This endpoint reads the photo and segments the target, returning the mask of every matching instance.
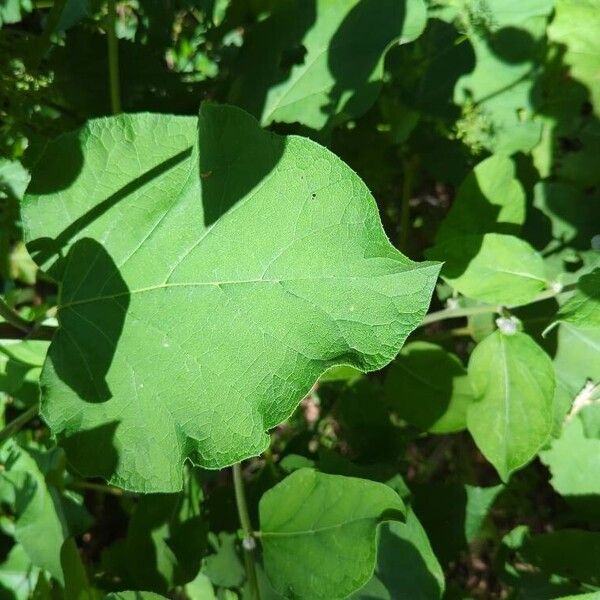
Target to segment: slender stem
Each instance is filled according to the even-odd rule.
[[[414,162],[407,158],[404,162],[401,204],[400,225],[399,248],[402,252],[406,252],[408,243],[410,227],[410,199],[412,191],[414,171]]]
[[[116,34],[116,0],[108,0],[108,27],[107,31],[108,47],[108,55],[109,77],[110,89],[111,107],[113,114],[118,114],[122,112],[120,89],[119,60],[118,51],[118,42]]]
[[[67,0],[56,0],[52,5],[46,20],[46,24],[44,30],[39,38],[37,42],[37,48],[33,55],[33,66],[38,66],[51,46],[52,37],[59,25],[63,11],[65,7]]]
[[[13,327],[27,334],[31,331],[33,324],[30,322],[24,319],[15,311],[0,297],[0,316]]]
[[[1,443],[13,436],[29,421],[38,414],[39,406],[37,403],[30,407],[3,428],[0,432],[0,443]]]
[[[112,486],[98,483],[83,481],[76,480],[71,482],[67,486],[68,488],[76,490],[88,490],[95,491],[100,493],[113,495],[116,496],[123,496],[125,492],[122,489]]]
[[[559,290],[547,290],[541,293],[529,303],[511,305],[507,307],[503,307],[495,305],[484,305],[436,311],[426,315],[421,324],[423,326],[443,320],[482,314],[495,313],[501,313],[503,308],[514,309],[519,307],[544,301],[555,297],[560,294],[570,292],[577,288],[577,284],[573,283],[565,286]]]
[[[26,332],[13,326],[13,325],[7,322],[2,322],[0,325],[0,340],[14,339],[43,340],[50,341],[57,329],[56,327],[44,325],[36,326],[32,327]]]
[[[254,534],[249,516],[246,499],[242,473],[240,463],[237,463],[232,466],[233,474],[234,489],[238,514],[244,537],[243,542],[245,564],[250,593],[251,600],[260,600],[260,593],[258,585],[254,552],[255,542]]]

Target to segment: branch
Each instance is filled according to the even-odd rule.
[[[433,312],[425,316],[420,326],[425,326],[439,321],[456,318],[473,316],[474,315],[496,313],[501,314],[504,307],[495,305],[477,305],[479,306],[453,308],[449,308]],[[574,291],[577,286],[576,282],[565,286],[560,289],[550,289],[541,293],[529,303],[510,305],[506,307],[510,310],[551,299],[563,293]]]

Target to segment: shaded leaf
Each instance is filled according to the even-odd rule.
[[[468,406],[473,399],[473,394],[466,370],[458,358],[437,345],[427,342],[412,342],[404,348],[387,372],[384,391],[387,402],[401,418],[422,429],[435,433],[447,433],[459,431],[466,428],[466,415]]]

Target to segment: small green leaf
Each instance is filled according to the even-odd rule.
[[[387,372],[384,388],[386,402],[402,418],[421,429],[435,433],[450,433],[465,429],[467,408],[473,399],[473,394],[466,370],[457,356],[432,343],[418,341],[406,345]]]
[[[79,131],[50,142],[34,173],[22,210],[30,248],[37,261],[60,280],[59,329],[52,342],[42,376],[42,415],[63,445],[75,469],[86,476],[101,476],[122,487],[139,491],[175,491],[182,487],[183,464],[187,459],[208,468],[220,468],[263,451],[270,439],[266,431],[286,419],[325,369],[341,363],[366,371],[382,368],[397,354],[408,334],[423,320],[440,267],[435,263],[414,263],[392,247],[382,228],[374,199],[355,173],[330,152],[310,140],[293,136],[284,138],[262,130],[251,116],[237,108],[203,104],[199,121],[199,146],[195,146],[195,119],[158,115],[125,115],[92,121]]]
[[[206,574],[209,579],[215,586],[232,588],[240,586],[243,582],[245,577],[244,567],[236,548],[237,535],[222,532],[218,537],[218,546],[215,553],[210,555],[205,559],[202,571]]]
[[[600,269],[595,269],[593,272],[583,276],[578,281],[576,293],[561,307],[557,316],[558,321],[566,322],[582,329],[596,329],[600,328]]]
[[[600,585],[600,533],[574,529],[566,529],[533,536],[525,541],[524,546],[521,551],[524,556],[537,567],[546,572],[560,575],[570,579],[596,586]]]
[[[591,100],[596,114],[600,116],[600,38],[598,34],[600,27],[600,13],[597,0],[556,0],[555,16],[548,30],[548,35],[551,40],[565,46],[565,61],[570,67],[570,76],[584,83],[589,89],[591,93]]]
[[[0,450],[0,461],[5,467],[0,483],[0,495],[4,501],[10,500],[14,507],[16,518],[14,533],[16,541],[22,545],[33,565],[47,571],[60,582],[65,583],[61,562],[61,547],[70,534],[68,520],[68,505],[63,504],[59,492],[52,486],[47,485],[45,478],[37,462],[29,452],[10,441]]]
[[[600,355],[600,331],[593,329],[586,329],[562,322],[558,328],[558,346],[553,360],[556,376],[556,402],[557,418],[561,421],[570,408],[577,395],[582,391],[588,382],[595,384],[600,383],[600,360],[595,359]]]
[[[540,453],[540,460],[549,467],[552,477],[550,481],[553,488],[566,499],[577,510],[586,516],[594,518],[600,517],[600,507],[598,503],[600,496],[600,436],[591,436],[586,434],[585,427],[585,418],[590,411],[600,415],[600,406],[596,404],[589,406],[566,420],[560,436],[553,440],[549,448]]]
[[[335,475],[326,475],[310,469],[299,469],[263,495],[259,506],[261,530],[260,538],[263,546],[265,570],[276,591],[288,597],[316,600],[332,600],[345,597],[365,584],[373,573],[376,557],[376,527],[382,521],[403,519],[405,511],[403,502],[392,489],[381,483]]]
[[[524,304],[534,299],[546,285],[545,268],[544,262],[540,254],[526,242],[512,235],[489,233],[484,235],[466,235],[462,237],[447,239],[438,244],[427,253],[428,257],[445,262],[442,275],[447,282],[464,295],[489,303],[513,305]]]
[[[525,195],[521,185],[515,176],[515,165],[510,158],[500,155],[493,155],[478,164],[462,183],[450,210],[438,231],[436,238],[437,242],[473,234],[500,233],[516,233],[525,220]]]
[[[469,407],[467,414],[468,429],[485,457],[492,463],[504,481],[515,471],[531,461],[550,436],[553,424],[553,404],[555,381],[552,363],[547,354],[527,335],[519,332],[509,336],[497,331],[481,341],[472,353],[468,368],[469,376],[475,395],[475,401]]]
[[[12,600],[31,600],[35,588],[40,570],[32,564],[27,553],[22,545],[17,543],[11,549],[6,558],[0,565],[0,597],[4,598],[5,592],[12,593],[12,596],[6,596]]]

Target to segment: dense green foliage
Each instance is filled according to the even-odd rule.
[[[0,457],[0,600],[276,600],[600,599],[600,0],[6,0],[0,3]]]

